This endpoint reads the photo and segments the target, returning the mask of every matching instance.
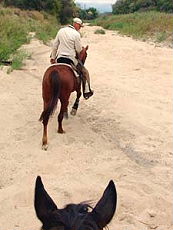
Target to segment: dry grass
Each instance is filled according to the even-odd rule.
[[[151,39],[156,42],[166,42],[171,46],[173,42],[172,34],[173,22],[173,15],[171,14],[162,13],[151,11],[152,12],[138,13],[128,14],[124,15],[120,15],[104,16],[97,19],[91,24],[93,25],[97,25],[101,26],[106,29],[115,30],[119,31],[119,33],[126,35],[131,36],[135,38],[142,39],[144,40]]]

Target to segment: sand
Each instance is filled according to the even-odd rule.
[[[41,224],[36,218],[33,204],[34,190],[36,176],[40,175],[47,190],[60,209],[67,203],[76,203],[86,200],[92,200],[94,205],[100,198],[106,186],[111,179],[115,182],[118,195],[118,201],[116,213],[109,227],[110,230],[116,229],[121,230],[146,230],[150,229],[165,230],[173,229],[172,220],[172,161],[173,157],[172,140],[172,76],[173,72],[172,65],[172,49],[158,46],[118,35],[116,32],[106,31],[106,35],[94,34],[96,27],[85,26],[82,30],[83,37],[82,42],[84,46],[89,45],[88,55],[86,65],[90,73],[92,86],[95,95],[87,101],[81,98],[80,106],[77,115],[62,122],[66,134],[57,134],[57,120],[58,108],[49,123],[49,146],[48,151],[41,150],[42,125],[38,120],[42,110],[42,102],[41,87],[43,73],[49,65],[49,57],[51,48],[34,39],[30,44],[24,46],[25,50],[32,54],[32,58],[28,60],[22,70],[14,71],[10,74],[6,74],[6,68],[0,70],[0,128],[1,132],[0,141],[0,230],[38,230]],[[70,109],[75,99],[75,92],[70,97]]]

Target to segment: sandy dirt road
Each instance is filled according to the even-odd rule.
[[[126,37],[118,36],[115,32],[107,31],[105,35],[94,35],[95,27],[86,26],[82,31],[83,35],[82,41],[84,45],[89,45],[88,55],[86,66],[90,71],[92,86],[95,92],[93,97],[86,102],[82,97],[78,114],[63,123],[66,134],[62,135],[56,133],[57,127],[57,110],[49,124],[49,150],[44,152],[41,148],[42,126],[38,121],[42,108],[41,85],[43,73],[49,64],[50,47],[46,46],[35,40],[25,47],[32,55],[32,59],[26,61],[26,65],[21,71],[14,71],[8,76],[4,70],[0,70],[0,128],[1,132],[0,139],[0,230],[37,230],[42,225],[36,218],[33,206],[34,185],[37,174],[41,176],[47,190],[60,207],[72,202],[76,203],[86,200],[93,200],[94,204],[101,196],[110,179],[113,179],[117,187],[118,195],[118,203],[116,215],[109,226],[110,230],[116,229],[121,230],[146,230],[150,229],[165,230],[172,230],[172,160],[173,156],[172,141],[172,93],[172,49],[159,47]],[[75,94],[71,95],[70,108],[75,98]]]

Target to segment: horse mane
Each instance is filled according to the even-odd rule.
[[[87,47],[83,47],[79,55],[79,60],[84,64],[87,56],[87,52],[88,46]]]
[[[39,175],[36,180],[35,191],[35,198],[34,203],[36,214],[38,218],[43,224],[42,229],[47,230],[59,229],[60,230],[101,230],[106,227],[112,219],[116,209],[117,198],[117,194],[115,184],[111,179],[102,196],[93,209],[91,205],[91,201],[79,203],[80,204],[76,204],[70,203],[60,210],[46,191]]]
[[[81,202],[83,203],[75,204],[69,204],[65,206],[65,208],[59,210],[54,212],[54,221],[59,223],[59,225],[64,227],[64,229],[71,230],[71,229],[76,230],[84,230],[82,229],[89,230],[97,230],[98,228],[95,221],[94,220],[91,215],[91,211],[90,210],[92,209],[91,205],[85,202]]]

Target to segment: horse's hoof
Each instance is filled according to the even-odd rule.
[[[42,150],[43,150],[47,151],[48,147],[48,145],[46,144],[44,145],[42,145]]]
[[[75,116],[77,112],[77,110],[73,108],[72,107],[71,114],[71,115]]]
[[[63,130],[58,130],[57,132],[61,134],[64,134],[66,132]]]

